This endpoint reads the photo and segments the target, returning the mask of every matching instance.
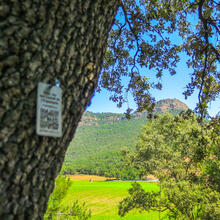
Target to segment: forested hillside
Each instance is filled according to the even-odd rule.
[[[75,135],[74,139],[70,145],[66,154],[65,161],[62,170],[65,173],[76,173],[93,174],[109,176],[126,179],[127,178],[133,178],[138,177],[138,173],[132,168],[123,168],[123,158],[120,151],[128,149],[133,150],[135,149],[135,143],[140,132],[141,126],[147,122],[147,112],[132,114],[130,120],[126,119],[124,114],[104,113],[99,113],[85,112]],[[167,111],[176,114],[189,108],[183,103],[176,99],[165,99],[167,100],[162,100],[156,103],[155,113],[162,113]]]

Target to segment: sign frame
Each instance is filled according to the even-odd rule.
[[[61,137],[62,135],[62,92],[61,88],[56,86],[52,86],[52,85],[40,82],[39,84],[38,82],[37,101],[37,107],[36,128],[36,132],[37,134],[42,136],[57,137]]]

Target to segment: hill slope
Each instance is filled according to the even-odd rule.
[[[130,120],[125,119],[124,114],[104,113],[99,113],[85,112],[80,123],[75,135],[74,139],[71,143],[67,151],[64,164],[62,170],[68,173],[79,172],[77,173],[91,174],[117,176],[122,168],[123,159],[120,153],[122,149],[127,148],[131,150],[135,150],[135,144],[142,125],[147,122],[147,112],[133,114]],[[156,103],[156,112],[161,113],[167,111],[175,114],[188,108],[185,104],[176,99],[165,99],[167,100],[162,100]]]

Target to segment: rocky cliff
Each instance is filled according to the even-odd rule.
[[[126,120],[124,114],[108,113],[99,113],[85,112],[80,122],[79,126],[86,126],[104,124],[114,123],[116,121],[122,120]],[[156,102],[155,109],[155,113],[160,113],[169,112],[175,114],[176,114],[182,111],[187,111],[185,110],[189,109],[187,105],[177,99],[166,99]],[[146,117],[147,113],[148,112],[142,112],[138,113],[133,113],[131,118],[134,119],[142,117]]]
[[[170,111],[175,110],[181,110],[185,111],[189,109],[187,105],[177,99],[163,99],[165,100],[161,100],[157,102],[155,108],[155,112],[166,112],[172,110]]]

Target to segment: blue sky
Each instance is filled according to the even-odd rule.
[[[195,108],[198,101],[198,92],[194,92],[194,94],[186,100],[182,94],[186,86],[190,81],[191,77],[190,73],[193,71],[187,67],[186,62],[186,57],[183,57],[177,67],[177,74],[171,77],[169,73],[165,73],[162,78],[162,82],[163,88],[162,90],[151,90],[152,95],[155,97],[156,101],[163,99],[170,98],[176,98],[185,103],[189,108],[193,110]],[[120,108],[117,107],[116,104],[109,100],[110,94],[107,90],[102,89],[101,93],[95,93],[95,95],[92,99],[91,105],[87,109],[88,111],[97,112],[103,112],[124,113],[128,107],[126,103]],[[209,114],[214,117],[220,110],[220,98],[213,102],[209,105]],[[135,110],[136,108],[135,104],[130,95],[129,100],[129,107]],[[148,75],[144,74],[144,70],[142,70],[142,74],[150,78],[155,79],[153,72]]]
[[[156,101],[163,99],[172,98],[176,98],[185,103],[190,109],[194,110],[198,101],[198,91],[195,91],[192,96],[191,96],[186,100],[183,94],[185,90],[186,85],[191,81],[191,74],[193,70],[188,68],[186,64],[187,58],[183,53],[181,59],[176,69],[177,75],[172,76],[167,72],[164,73],[162,78],[160,82],[161,82],[163,86],[162,90],[151,90],[151,94],[155,97]],[[110,94],[107,90],[103,89],[100,93],[96,93],[92,100],[91,105],[87,109],[88,111],[97,112],[105,112],[124,113],[128,107],[126,103],[121,108],[117,108],[116,104],[109,100]],[[214,117],[220,110],[220,96],[217,100],[209,104],[209,114]],[[140,69],[141,75],[145,76],[149,78],[153,81],[155,80],[155,75],[152,70],[150,73],[149,69],[147,75],[144,69]],[[171,40],[171,42],[179,44],[182,40],[177,33],[169,36]],[[198,23],[198,19],[197,15],[191,15],[190,17],[191,27],[194,28],[194,25]],[[136,110],[135,104],[131,96],[128,97],[129,103],[129,107]],[[122,19],[123,23],[123,17],[118,19]],[[220,66],[218,64],[218,69]]]
[[[185,103],[189,108],[193,110],[195,108],[196,104],[198,101],[197,93],[195,93],[190,97],[186,100],[183,94],[182,93],[186,84],[183,83],[187,80],[186,79],[185,74],[181,72],[171,78],[170,76],[164,77],[163,81],[162,79],[163,84],[163,88],[161,91],[157,90],[153,91],[152,93],[156,100],[157,101],[168,98],[176,98]],[[97,112],[104,112],[123,113],[125,112],[127,108],[127,104],[124,104],[121,109],[117,107],[116,104],[109,100],[110,93],[107,91],[103,89],[100,93],[95,93],[95,95],[92,99],[91,105],[87,108],[88,111]],[[211,116],[215,116],[220,110],[220,99],[219,99],[214,102],[212,102],[209,106],[209,113]],[[135,110],[136,106],[132,99],[132,97],[129,97],[129,107]]]

